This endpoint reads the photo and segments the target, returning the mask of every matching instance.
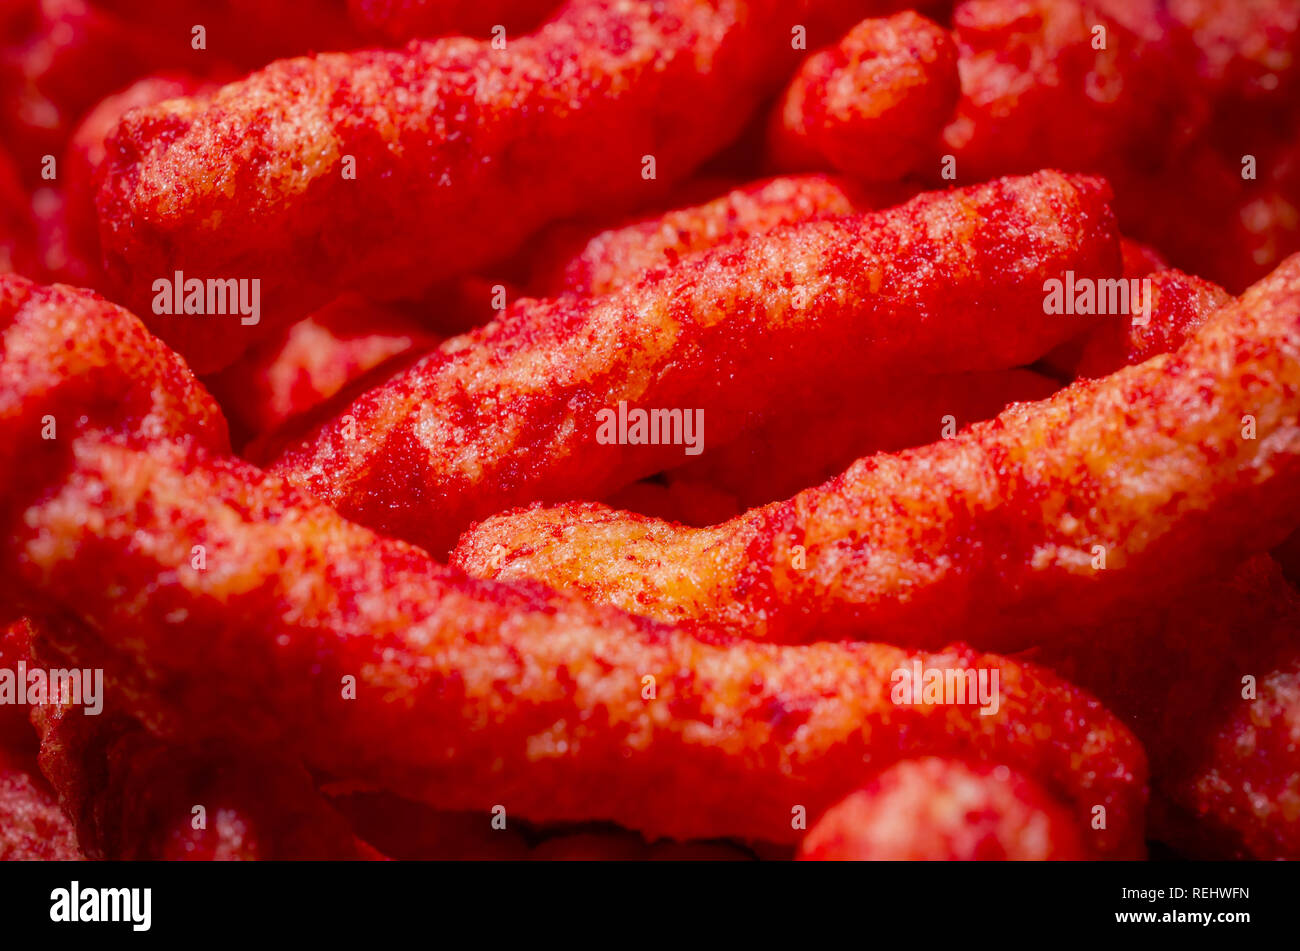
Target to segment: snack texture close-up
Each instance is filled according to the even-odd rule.
[[[216,0],[9,0],[0,3],[0,859],[16,862],[817,861],[1073,863],[1300,860],[1300,0]],[[94,900],[61,913],[55,889],[50,921],[104,921]]]

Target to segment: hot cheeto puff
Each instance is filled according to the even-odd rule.
[[[652,269],[639,283],[602,298],[524,299],[494,324],[448,342],[409,370],[365,395],[283,455],[273,470],[362,523],[443,553],[471,521],[524,501],[604,496],[624,485],[735,438],[777,405],[805,405],[837,382],[872,380],[901,366],[924,363],[932,373],[1002,369],[1031,361],[1076,332],[1068,320],[1044,319],[1041,287],[1069,271],[1095,276],[1119,273],[1119,243],[1104,187],[1092,179],[1047,173],[921,196],[890,211],[797,224],[689,258],[673,269]],[[653,410],[671,431],[638,439],[626,421]]]
[[[831,6],[770,0],[718,3],[671,0],[653,4],[571,0],[540,31],[499,44],[459,37],[414,41],[401,51],[365,50],[278,61],[202,101],[176,100],[129,114],[109,142],[109,165],[99,200],[101,241],[109,270],[125,300],[202,373],[221,368],[276,322],[298,317],[349,289],[373,297],[412,296],[437,281],[489,263],[508,253],[545,223],[582,212],[632,206],[654,196],[657,186],[682,179],[738,131],[747,112],[798,63],[789,41],[789,19],[812,8],[831,21],[882,5],[866,1]],[[195,279],[257,279],[265,320],[233,332],[220,321],[180,321],[154,315],[155,283],[179,272]]]

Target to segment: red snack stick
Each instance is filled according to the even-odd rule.
[[[270,435],[369,377],[436,346],[438,337],[395,308],[370,302],[355,295],[346,295],[253,348],[235,363],[206,381],[237,433],[237,443]]]
[[[42,288],[20,277],[0,277],[0,417],[15,432],[38,433],[48,447],[64,446],[77,426],[97,423],[146,440],[164,436],[190,440],[218,451],[229,450],[225,421],[212,398],[203,390],[179,357],[158,345],[137,320],[90,292],[59,286]],[[0,645],[0,659],[10,666],[27,658],[34,631],[29,620],[19,619],[7,624]],[[21,738],[23,748],[33,736],[25,708],[0,705],[4,737]],[[38,415],[22,404],[19,389],[35,395],[48,409]],[[22,468],[21,456],[8,447],[0,452],[4,465]],[[13,497],[4,497],[5,506],[21,507],[20,491],[29,487],[20,475]],[[98,393],[99,406],[82,407],[87,393]],[[9,618],[21,612],[7,604],[5,613]],[[87,327],[108,332],[86,333]]]
[[[366,34],[392,44],[400,44],[415,38],[430,38],[451,34],[485,37],[491,36],[497,27],[504,27],[506,43],[519,33],[533,29],[559,6],[560,0],[347,0],[348,11],[354,24]]]
[[[476,269],[508,254],[543,224],[579,213],[644,203],[660,185],[679,180],[738,131],[746,115],[794,64],[788,23],[814,6],[765,0],[720,4],[675,0],[654,4],[570,0],[553,21],[501,49],[465,37],[414,42],[402,51],[369,50],[282,61],[224,88],[206,103],[175,101],[126,116],[109,146],[111,160],[99,199],[101,238],[110,274],[139,314],[151,314],[156,282],[180,272],[194,279],[258,279],[265,322],[235,329],[223,321],[157,318],[149,324],[205,373],[227,364],[275,322],[300,316],[349,289],[373,297],[412,297],[438,280]],[[823,5],[814,10],[832,21],[853,12]]]
[[[705,446],[724,445],[780,405],[819,405],[827,386],[859,383],[921,363],[933,373],[1007,368],[1031,361],[1076,332],[1067,320],[1044,318],[1042,286],[1068,271],[1095,276],[1119,272],[1118,241],[1102,184],[1045,172],[917,198],[887,212],[801,223],[693,257],[672,269],[655,269],[635,285],[606,297],[521,301],[501,319],[466,336],[454,338],[404,373],[365,395],[283,455],[273,469],[357,521],[440,553],[473,520],[526,501],[605,496],[638,478],[680,464]],[[673,407],[680,409],[677,433],[625,435],[629,408],[668,427]]]
[[[110,654],[125,704],[162,739],[215,737],[277,750],[340,779],[360,779],[448,811],[489,809],[496,803],[533,822],[610,820],[652,838],[796,841],[795,806],[812,816],[902,756],[953,755],[1008,764],[1059,790],[1086,829],[1101,806],[1109,819],[1087,839],[1098,856],[1130,856],[1140,850],[1145,762],[1133,739],[1093,700],[1029,666],[962,648],[923,654],[877,644],[829,644],[787,648],[703,637],[535,587],[476,581],[439,565],[420,550],[344,521],[336,512],[249,465],[188,442],[101,433],[98,413],[54,446],[25,424],[70,396],[35,372],[29,382],[7,355],[65,346],[40,335],[48,321],[31,305],[3,312],[7,343],[2,371],[26,414],[0,413],[0,442],[23,454],[24,470],[4,466],[6,498],[26,497],[30,504],[7,510],[0,574],[11,594],[77,615],[88,643],[59,648],[69,658]],[[134,338],[117,325],[139,323],[118,308],[87,294],[79,330],[91,353]],[[892,690],[901,672],[920,670],[952,683],[998,685],[989,693],[909,700]],[[46,292],[9,277],[0,281],[58,307]],[[136,362],[148,367],[161,344],[147,337]]]
[[[1031,861],[1088,859],[1089,853],[1084,836],[1068,809],[1034,781],[1007,768],[990,763],[972,764],[938,758],[901,761],[828,810],[802,841],[797,858],[807,861]]]
[[[967,425],[994,417],[1013,402],[1043,399],[1060,388],[1053,380],[1027,369],[930,377],[916,377],[828,393],[818,405],[782,413],[767,424],[668,473],[669,485],[703,485],[732,499],[744,509],[785,498],[832,477],[858,458],[876,452],[891,452],[928,443]],[[712,524],[688,520],[686,524]]]
[[[1300,257],[1294,257],[1238,300],[1222,308],[1179,350],[1099,380],[1077,382],[1044,402],[1013,406],[996,419],[921,449],[860,459],[837,479],[706,530],[679,528],[584,503],[487,519],[462,538],[452,562],[477,574],[506,578],[530,577],[653,617],[682,622],[706,618],[749,636],[786,642],[850,636],[914,644],[960,635],[986,649],[1014,650],[1051,638],[1063,611],[1086,622],[1106,618],[1278,543],[1295,525],[1300,506],[1300,441],[1296,425],[1300,385]]]
[[[95,422],[149,439],[164,436],[190,439],[221,452],[230,448],[225,421],[216,405],[177,355],[159,346],[138,321],[92,293],[59,286],[41,288],[22,278],[0,276],[0,419],[15,432],[39,433],[48,446],[65,445],[73,428]],[[6,626],[3,656],[14,661],[24,658],[32,633],[29,621],[19,620]],[[14,719],[20,715],[4,713],[5,735],[28,737],[31,731]],[[47,410],[37,415],[21,399],[19,389],[38,395]],[[18,469],[24,465],[11,446],[0,450],[0,464]],[[24,483],[20,476],[12,497],[2,495],[4,507],[20,507]],[[83,406],[87,393],[98,393],[94,406]],[[102,329],[107,333],[86,333],[87,326]]]
[[[941,134],[951,115],[960,95],[956,48],[946,29],[909,10],[885,19],[869,19],[858,24],[835,47],[812,54],[804,63],[779,102],[770,123],[769,146],[774,164],[786,169],[812,169],[830,167],[863,180],[881,182],[897,180],[937,153]]]
[[[780,176],[740,187],[705,203],[671,211],[591,235],[583,234],[577,242],[553,235],[553,250],[534,264],[531,285],[540,296],[571,292],[586,295],[606,294],[636,281],[653,268],[676,267],[683,256],[770,231],[781,225],[872,210],[892,203],[883,191],[876,195],[847,181],[822,175]]]
[[[878,207],[900,198],[820,175],[780,177],[734,190],[713,201],[589,236],[584,230],[576,252],[572,240],[559,244],[564,253],[544,269],[560,272],[537,282],[546,289],[599,295],[633,280],[654,265],[675,264],[680,256],[786,223]],[[347,295],[254,349],[207,381],[241,433],[239,443],[254,435],[269,435],[293,418],[318,405],[389,358],[404,353],[431,349],[437,341],[415,324],[378,304],[370,304],[377,326],[367,328],[355,295]],[[93,234],[93,202],[86,192],[94,170],[103,159],[103,138],[126,109],[186,94],[179,79],[152,77],[140,81],[120,96],[109,97],[84,120],[75,137],[65,166],[71,205],[87,214],[68,214],[79,252],[73,263],[98,259],[97,234]],[[472,289],[465,281],[428,301],[445,315],[449,303],[454,314],[437,322],[459,332],[486,321],[455,315],[469,292],[488,302],[495,290],[480,280]],[[263,440],[252,451],[259,453],[276,441]],[[83,266],[70,275],[83,275],[89,270]]]
[[[1034,658],[1094,691],[1135,729],[1151,756],[1153,782],[1152,835],[1186,855],[1207,858],[1300,859],[1300,829],[1295,820],[1300,801],[1294,778],[1300,773],[1300,751],[1295,740],[1300,724],[1300,599],[1271,558],[1260,555],[1219,579],[1211,580],[1167,603],[1109,624],[1095,649],[1086,652],[1049,646],[1034,653]]]
[[[446,809],[483,808],[500,801],[537,820],[608,818],[649,834],[685,838],[729,835],[789,841],[789,810],[804,803],[812,816],[874,757],[903,745],[912,752],[937,753],[954,748],[1015,763],[1070,790],[1080,821],[1105,803],[1111,819],[1099,855],[1138,847],[1128,818],[1140,805],[1140,758],[1135,747],[1109,732],[1099,707],[1009,661],[961,652],[922,656],[880,645],[827,645],[785,649],[742,644],[709,647],[692,636],[588,608],[559,596],[464,581],[406,546],[385,541],[304,500],[299,512],[266,498],[279,525],[254,497],[277,484],[256,485],[257,471],[233,462],[206,469],[200,461],[84,443],[81,455],[75,481],[95,496],[111,533],[133,530],[145,558],[101,579],[105,586],[148,584],[168,614],[194,597],[215,610],[191,616],[189,637],[180,644],[161,613],[131,628],[154,687],[183,706],[187,736],[198,726],[261,735],[290,750],[303,744],[319,767],[386,783]],[[1001,682],[999,711],[990,718],[940,705],[899,707],[887,695],[892,673],[916,663],[929,670],[997,667]],[[38,569],[46,594],[80,605],[98,620],[125,608],[124,602],[69,589],[73,571],[33,563],[27,546],[25,581]],[[26,514],[42,535],[66,539],[59,549],[99,558],[112,539],[68,538],[69,526],[49,522],[84,505],[64,492],[51,508]],[[219,601],[206,572],[193,581],[159,565],[202,537],[212,565],[222,564]],[[364,616],[325,618],[291,594],[335,584]],[[223,656],[276,682],[274,691],[219,675],[213,665]],[[572,674],[572,684],[504,671],[506,655]],[[300,639],[266,611],[287,597],[292,615],[315,632]],[[500,702],[502,714],[467,731],[455,712]],[[363,677],[355,704],[339,704],[337,686],[345,669]],[[640,697],[646,675],[657,681],[667,721]],[[108,482],[130,484],[136,516],[127,516]],[[359,550],[354,557],[325,537],[341,529]],[[271,535],[275,556],[254,556],[261,546],[247,532]],[[609,730],[570,732],[564,723],[610,723]],[[217,503],[233,506],[206,526],[200,523]],[[166,523],[142,524],[144,513],[162,513]],[[712,777],[706,793],[693,778],[702,770]],[[207,637],[231,638],[234,642],[203,648]],[[694,708],[715,725],[702,732]],[[599,687],[581,687],[599,668]],[[380,585],[367,596],[361,575]],[[337,632],[323,645],[322,624]],[[392,704],[393,688],[407,699]]]

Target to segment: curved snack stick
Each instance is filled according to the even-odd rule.
[[[49,451],[67,446],[77,426],[99,424],[143,441],[164,436],[188,439],[217,451],[229,451],[225,422],[212,398],[203,390],[178,356],[158,345],[137,320],[92,293],[60,286],[41,287],[16,276],[0,276],[0,425],[12,433],[38,434]],[[0,661],[26,660],[34,633],[30,621],[21,618],[6,627],[0,649]],[[22,737],[24,749],[33,737],[30,725],[17,722],[29,713],[26,707],[0,707],[6,737]],[[3,511],[21,510],[23,493],[37,488],[20,473],[3,496]],[[21,452],[12,444],[0,449],[0,463],[19,473],[27,470]],[[45,408],[34,414],[23,393]],[[7,617],[18,613],[5,604]]]
[[[834,47],[813,54],[805,61],[773,113],[769,131],[769,144],[774,164],[785,169],[833,168],[866,181],[885,182],[897,180],[937,153],[941,134],[951,115],[960,95],[956,48],[946,29],[909,10],[885,19],[869,19],[858,24]]]
[[[605,496],[638,478],[680,464],[701,448],[725,444],[777,406],[819,404],[827,387],[872,379],[923,363],[931,373],[999,369],[1028,363],[1077,331],[1069,320],[1044,317],[1042,286],[1070,269],[1080,275],[1118,274],[1120,249],[1104,186],[1094,180],[1044,172],[943,193],[926,194],[886,212],[793,225],[650,272],[637,284],[607,297],[522,301],[499,321],[451,341],[398,377],[370,392],[286,453],[273,468],[352,519],[442,553],[470,521],[527,501]],[[646,418],[645,433],[617,430],[619,412],[638,409]],[[675,433],[667,413],[679,409]],[[647,431],[654,410],[657,433]]]
[[[861,459],[830,482],[709,529],[684,529],[582,503],[491,518],[463,536],[452,563],[478,574],[507,578],[530,577],[653,617],[678,621],[709,619],[748,636],[786,642],[849,636],[924,646],[959,636],[986,649],[1016,650],[1053,636],[1062,615],[1099,620],[1279,542],[1296,524],[1300,506],[1300,359],[1300,257],[1295,257],[1219,312],[1178,351],[1096,381],[1080,381],[1041,403],[1015,405],[996,419],[921,449]]]
[[[676,267],[683,256],[769,231],[784,224],[867,211],[890,203],[883,191],[877,196],[850,182],[822,175],[780,176],[737,188],[704,204],[678,209],[585,237],[576,250],[565,240],[544,259],[535,263],[530,284],[540,296],[571,292],[583,295],[604,295],[634,282],[654,267]]]
[[[788,24],[805,11],[848,20],[860,3],[824,5],[758,0],[721,3],[669,0],[653,4],[570,0],[549,24],[500,48],[465,38],[417,41],[400,51],[369,50],[280,61],[221,90],[207,103],[177,100],[127,115],[109,145],[110,162],[99,200],[102,248],[125,301],[202,373],[219,370],[277,322],[299,317],[348,289],[373,297],[412,297],[433,283],[499,260],[549,220],[644,202],[663,184],[680,180],[738,131],[746,116],[795,64]],[[258,279],[265,322],[247,325],[227,319],[151,316],[155,282],[179,271],[195,279]]]
[[[61,286],[41,287],[17,276],[0,276],[0,427],[13,434],[39,435],[48,452],[66,448],[77,426],[98,424],[144,441],[165,436],[188,439],[219,452],[230,449],[225,421],[211,396],[203,390],[179,357],[156,342],[139,321],[90,292]],[[0,464],[17,474],[7,493],[0,494],[0,512],[21,511],[24,494],[40,488],[23,475],[28,470],[21,451],[12,443],[0,447]],[[32,635],[30,621],[18,620],[6,628],[3,656],[21,659],[26,655]],[[31,735],[3,707],[6,734]]]
[[[7,594],[77,614],[94,643],[59,648],[69,657],[110,655],[127,704],[163,739],[219,737],[282,750],[333,776],[365,780],[446,810],[485,810],[498,803],[533,821],[615,821],[648,837],[797,840],[791,820],[796,805],[812,817],[884,766],[905,755],[952,755],[1008,763],[1060,791],[1086,828],[1101,805],[1109,822],[1087,838],[1096,855],[1130,856],[1140,850],[1145,762],[1133,739],[1092,700],[1029,666],[959,648],[926,655],[868,643],[787,648],[710,638],[702,629],[677,630],[527,584],[509,585],[468,579],[406,544],[379,536],[250,465],[187,443],[97,432],[98,414],[55,447],[25,424],[71,392],[50,388],[41,371],[64,343],[40,336],[47,321],[29,307],[9,316],[3,373],[26,414],[0,413],[0,443],[24,455],[23,473],[3,466],[8,496],[20,485],[31,504],[7,512],[0,561]],[[991,696],[907,703],[891,689],[900,672],[918,669],[952,680],[998,682]],[[135,337],[118,325],[140,325],[123,311],[87,294],[79,325],[91,353]],[[136,361],[148,366],[161,344],[146,335]],[[9,367],[10,351],[43,358]]]
[[[886,384],[833,391],[812,407],[796,407],[797,413],[784,412],[767,424],[668,473],[668,482],[674,487],[701,484],[733,497],[744,509],[782,499],[832,477],[861,456],[927,444],[972,423],[994,417],[1013,402],[1043,399],[1060,388],[1055,381],[1029,370],[1004,371],[902,379]]]
[[[988,763],[973,765],[953,760],[928,758],[901,761],[827,811],[800,844],[799,860],[842,861],[1030,861],[1087,859],[1088,850],[1075,820],[1063,806],[1030,779],[1003,766]]]

